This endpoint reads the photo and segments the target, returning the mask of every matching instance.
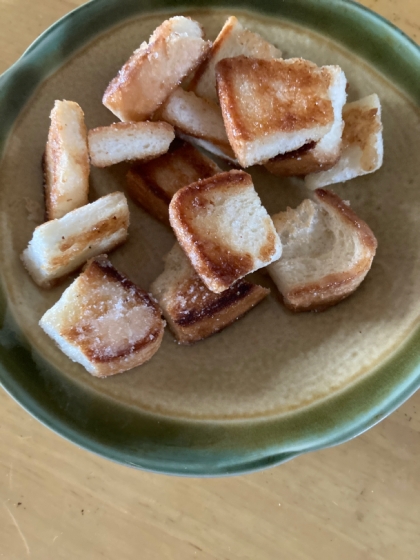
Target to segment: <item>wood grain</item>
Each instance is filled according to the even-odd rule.
[[[4,393],[0,391],[1,420],[0,425],[0,557],[9,560],[29,558],[48,560],[82,558],[96,559],[187,560],[191,559],[214,560],[257,559],[316,560],[413,560],[420,557],[420,391],[390,417],[370,431],[345,445],[311,454],[265,472],[226,479],[182,479],[144,473],[114,464],[78,448],[53,433],[34,420]],[[0,73],[14,62],[36,36],[57,19],[83,2],[76,0],[0,0]],[[364,0],[364,4],[393,21],[414,38],[418,39],[420,20],[420,3],[416,0]]]

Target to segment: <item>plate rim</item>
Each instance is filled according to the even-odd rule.
[[[133,466],[147,471],[190,476],[225,476],[251,472],[279,464],[304,453],[340,444],[367,430],[392,412],[413,394],[420,386],[420,328],[416,327],[400,346],[366,377],[378,376],[376,370],[403,367],[397,363],[403,358],[411,357],[407,372],[403,375],[403,383],[397,383],[380,403],[346,422],[338,435],[334,429],[321,437],[312,435],[312,442],[295,449],[281,449],[281,444],[276,451],[263,448],[242,453],[245,460],[234,460],[228,464],[219,460],[211,465],[193,465],[185,470],[182,461],[169,466],[158,460],[133,462],[116,449],[94,441],[89,435],[69,428],[46,410],[25,388],[16,387],[3,360],[0,366],[0,384],[12,398],[41,423],[69,441],[96,454],[122,464]],[[121,0],[91,0],[65,15],[46,30],[31,44],[14,64],[0,76],[0,112],[5,97],[2,93],[13,86],[13,80],[22,76],[36,61],[50,41],[55,39],[55,35],[63,29],[79,23],[90,12],[103,11],[104,6],[111,9],[121,5]],[[354,14],[373,21],[412,50],[420,68],[420,46],[394,25],[375,12],[351,0],[297,0],[296,5],[309,5],[316,7],[330,8],[350,7]],[[23,108],[19,103],[29,101],[35,90],[57,67],[52,60],[49,67],[44,67],[40,77],[30,94],[18,99],[15,106],[16,116],[8,121],[0,133],[0,158],[13,125]],[[73,50],[73,54],[93,40],[106,30],[123,23],[131,15],[122,17],[119,21],[95,31],[85,37]],[[251,0],[239,0],[227,6],[220,1],[212,4],[212,9],[237,9],[254,11]],[[146,10],[137,2],[136,15],[154,13],[175,7],[170,0],[163,0],[159,3],[160,9]],[[200,9],[203,0],[189,0],[177,9],[181,12],[186,9]],[[2,288],[0,307],[2,324],[7,308],[7,301]],[[178,424],[180,429],[193,422],[201,425],[200,421],[184,421],[171,419],[167,421],[172,424]],[[363,378],[343,389],[343,393],[349,393],[353,388],[367,381]],[[294,20],[276,11],[280,3],[274,2],[276,17]],[[274,420],[270,418],[257,421],[263,424],[274,424]],[[418,91],[410,94],[419,105]],[[324,405],[325,399],[309,409]],[[334,401],[338,395],[334,394],[326,400]],[[134,4],[132,0],[126,0],[125,6]],[[0,347],[3,359],[5,348]],[[58,66],[68,60],[64,57]],[[230,427],[235,422],[228,421]],[[264,15],[268,13],[257,10]]]

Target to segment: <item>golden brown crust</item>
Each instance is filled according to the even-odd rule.
[[[183,344],[187,344],[204,339],[225,328],[253,307],[260,301],[269,294],[269,290],[241,279],[228,289],[218,295],[207,288],[191,265],[187,257],[177,243],[166,257],[165,271],[152,284],[151,289],[161,306],[170,328],[179,342]]]
[[[253,270],[253,259],[251,255],[237,253],[230,248],[201,235],[197,230],[194,221],[198,209],[204,209],[212,203],[206,195],[211,195],[213,191],[228,195],[242,189],[252,186],[252,177],[243,171],[233,170],[232,171],[218,174],[205,180],[196,182],[182,189],[175,194],[170,205],[170,222],[181,246],[190,257],[194,267],[200,276],[204,279],[212,278],[212,291],[222,291],[228,288],[235,281]],[[267,253],[273,254],[275,247],[267,246]]]
[[[237,140],[249,141],[257,137],[279,131],[290,133],[314,126],[324,126],[334,121],[332,102],[325,96],[331,84],[331,74],[324,68],[319,68],[314,64],[298,58],[293,65],[278,59],[273,60],[253,59],[241,56],[220,60],[216,66],[217,86],[226,128],[230,142],[234,146]],[[277,96],[275,86],[281,82],[284,88],[282,97]],[[243,95],[242,86],[247,83],[248,92],[246,96]],[[248,103],[251,95],[256,103]]]
[[[337,163],[340,158],[340,152],[339,148],[335,153],[325,155],[321,158],[314,153],[317,142],[310,142],[298,149],[284,154],[279,155],[265,163],[264,165],[269,172],[278,176],[301,176],[322,171],[326,171],[330,169]]]
[[[155,301],[144,291],[118,272],[103,255],[89,261],[80,280],[79,297],[83,298],[84,294],[89,295],[89,308],[96,311],[96,320],[100,320],[107,307],[107,301],[100,297],[100,287],[104,282],[119,284],[127,295],[130,307],[142,306],[147,307],[152,315],[152,325],[148,331],[136,340],[128,342],[123,346],[119,345],[104,348],[95,334],[95,317],[91,316],[88,322],[69,326],[60,333],[69,343],[77,346],[80,350],[95,367],[95,375],[104,376],[110,375],[124,371],[142,363],[151,357],[156,351],[159,346],[163,336],[164,326],[161,316],[161,310]],[[96,301],[93,295],[99,285],[99,294]]]
[[[206,302],[196,302],[188,308],[181,309],[175,306],[171,308],[168,304],[168,311],[171,315],[171,320],[168,322],[178,341],[184,344],[188,344],[202,340],[224,329],[246,313],[270,293],[269,289],[240,280],[221,294],[215,294],[206,289],[197,275],[197,281],[192,280],[189,284],[182,286],[179,293],[190,296],[199,293],[199,287],[203,286],[209,296]]]
[[[199,180],[207,178],[221,171],[216,164],[188,143],[184,142],[166,154],[149,162],[134,164],[127,174],[127,189],[132,199],[154,217],[163,223],[170,226],[168,209],[173,194],[183,187]]]
[[[360,164],[364,172],[370,172],[376,168],[378,156],[376,147],[371,139],[382,130],[382,126],[378,116],[379,109],[375,107],[368,109],[350,103],[343,111],[343,116],[345,123],[343,134],[343,149],[352,146],[358,146],[362,152],[362,156]]]
[[[78,254],[85,249],[88,245],[97,243],[102,239],[111,235],[115,232],[123,229],[128,230],[129,218],[125,215],[116,215],[111,219],[107,219],[94,225],[96,226],[89,231],[78,234],[67,238],[63,238],[59,248],[61,254],[50,261],[50,266],[55,268],[63,266],[71,259],[74,254]],[[118,244],[124,243],[124,240],[120,240]],[[109,251],[115,247],[109,247]]]
[[[356,290],[370,269],[377,247],[377,240],[368,225],[356,215],[349,205],[345,203],[333,192],[325,189],[316,189],[314,196],[316,201],[338,214],[341,220],[345,221],[359,238],[361,244],[364,249],[363,255],[351,269],[341,273],[330,274],[316,282],[297,287],[283,295],[285,305],[294,312],[307,311],[322,311],[338,303]]]
[[[207,56],[211,43],[202,41],[201,56],[192,60],[190,65],[177,80],[173,80],[171,85],[161,82],[160,90],[154,88],[147,94],[148,100],[143,99],[144,105],[141,109],[138,105],[138,92],[139,70],[144,64],[148,64],[154,57],[155,52],[168,56],[168,48],[167,41],[169,36],[173,33],[171,20],[167,20],[157,28],[151,37],[149,44],[143,43],[132,55],[119,71],[117,75],[109,84],[103,95],[103,104],[111,110],[124,113],[124,121],[139,121],[148,118],[165,100],[180,83],[183,77],[187,75],[197,67]],[[172,69],[168,68],[169,75]],[[144,87],[149,88],[148,83]]]
[[[50,116],[51,122],[49,129],[47,142],[42,161],[43,173],[43,186],[45,205],[45,221],[62,217],[69,211],[88,203],[88,180],[90,168],[87,144],[87,131],[84,119],[84,114],[81,108],[77,103],[70,101],[56,101]],[[65,129],[71,117],[74,126],[78,126],[80,138],[66,139]],[[71,179],[78,175],[79,183],[77,190]],[[68,176],[63,180],[62,176],[64,168],[67,168],[65,175]],[[69,192],[68,188],[69,182],[71,186]]]

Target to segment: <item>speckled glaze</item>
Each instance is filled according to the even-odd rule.
[[[71,279],[51,291],[41,291],[30,281],[18,257],[30,238],[38,216],[27,209],[42,205],[41,159],[49,125],[48,116],[55,99],[72,99],[83,107],[88,128],[113,122],[116,118],[100,104],[103,90],[127,57],[170,14],[178,13],[165,1],[155,8],[168,6],[169,13],[147,13],[148,3],[95,0],[63,19],[32,46],[17,65],[0,78],[0,122],[4,122],[0,139],[1,235],[3,328],[0,332],[1,381],[4,387],[37,418],[73,441],[117,461],[156,471],[195,475],[221,475],[247,471],[281,462],[302,452],[338,443],[363,431],[398,406],[420,385],[419,323],[420,319],[420,194],[418,189],[420,136],[419,85],[410,76],[420,70],[420,52],[401,33],[363,9],[347,2],[308,1],[278,2],[268,8],[281,19],[243,11],[245,3],[231,3],[232,9],[197,10],[198,1],[182,12],[201,22],[209,38],[214,38],[228,15],[236,14],[244,25],[278,46],[285,56],[302,56],[320,64],[340,64],[350,84],[349,101],[377,92],[382,102],[385,149],[384,166],[379,172],[333,187],[371,227],[378,240],[378,252],[368,277],[353,297],[324,313],[294,315],[283,308],[267,276],[258,275],[259,282],[272,288],[272,295],[226,331],[192,347],[177,346],[168,331],[157,355],[144,366],[106,380],[97,380],[63,356],[37,324],[43,313],[56,302]],[[173,233],[132,204],[129,242],[109,256],[115,266],[146,290],[163,268],[162,258],[174,243]],[[262,168],[251,168],[254,184],[270,214],[300,203],[305,194],[294,182],[273,177]],[[92,171],[90,199],[124,188],[125,164]],[[345,29],[356,21],[359,35],[370,32],[371,42],[362,48]],[[404,62],[391,59],[398,55],[387,46],[391,35]],[[328,17],[335,17],[335,30],[328,34]]]

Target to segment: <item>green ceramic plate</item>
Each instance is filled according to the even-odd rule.
[[[210,11],[202,0],[179,6],[176,0],[94,0],[68,15],[45,32],[0,80],[0,213],[1,288],[0,375],[3,388],[41,422],[82,447],[119,462],[152,471],[190,475],[228,475],[272,466],[302,453],[345,442],[375,424],[407,399],[420,386],[420,192],[418,188],[420,140],[420,49],[391,24],[353,2],[322,0],[261,0],[256,13],[250,0],[213,3]],[[122,63],[165,17],[176,12],[198,18],[212,39],[231,13],[282,49],[285,56],[303,56],[321,64],[336,63],[344,67],[350,86],[350,101],[376,91],[382,99],[386,160],[381,171],[335,188],[370,225],[379,240],[378,253],[366,281],[352,297],[325,313],[292,315],[279,304],[275,294],[223,333],[190,348],[178,347],[167,332],[160,350],[149,363],[130,372],[104,380],[95,379],[64,357],[38,327],[38,319],[58,298],[71,279],[52,291],[39,291],[26,274],[18,258],[36,226],[42,204],[42,179],[40,165],[54,99],[68,98],[79,102],[85,111],[88,127],[111,123],[114,117],[100,104],[103,91]],[[111,255],[114,264],[145,288],[162,270],[162,257],[175,241],[171,233],[133,206],[129,242]],[[259,169],[252,169],[254,181],[270,213],[299,202],[303,194],[289,181],[276,179]],[[91,172],[91,198],[124,188],[124,165]]]

